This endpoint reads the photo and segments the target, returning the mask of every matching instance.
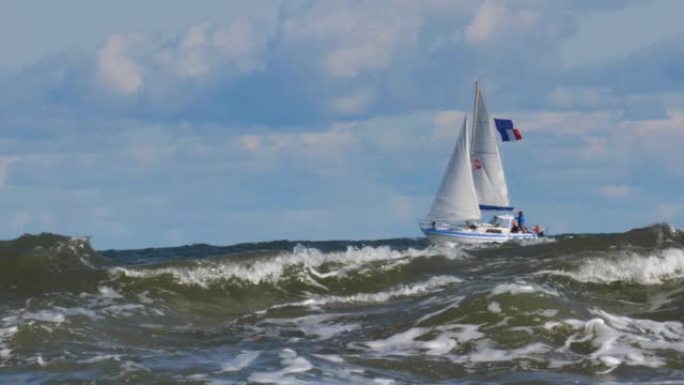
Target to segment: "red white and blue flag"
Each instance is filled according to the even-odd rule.
[[[514,128],[512,120],[504,119],[494,119],[495,125],[497,129],[501,135],[503,141],[520,140],[523,138],[518,128]]]

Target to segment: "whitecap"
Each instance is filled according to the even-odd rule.
[[[356,324],[338,324],[330,321],[345,315],[339,314],[316,314],[290,319],[266,319],[262,323],[280,325],[293,325],[306,335],[317,337],[320,340],[327,340],[339,334],[359,329],[360,325]]]
[[[490,347],[488,341],[483,341],[478,343],[476,351],[470,354],[456,358],[452,358],[453,361],[458,362],[483,363],[490,362],[511,361],[522,358],[535,358],[535,355],[544,355],[553,349],[550,346],[542,343],[534,343],[515,349],[503,350]],[[536,357],[536,359],[541,359],[541,357]]]
[[[497,285],[491,292],[491,295],[495,296],[507,293],[514,295],[521,294],[540,293],[549,295],[554,296],[559,296],[558,292],[541,286],[540,285],[523,282],[506,283]]]
[[[295,384],[299,383],[292,375],[306,372],[313,369],[313,365],[303,357],[299,356],[293,349],[285,348],[280,351],[281,364],[283,368],[282,370],[273,372],[256,372],[251,374],[248,378],[248,382],[265,383],[288,384]]]
[[[494,301],[490,303],[489,302],[487,309],[489,312],[497,314],[497,313],[501,313],[502,309],[499,303]]]
[[[221,372],[234,372],[239,371],[250,365],[253,361],[257,359],[261,353],[260,351],[244,351],[237,356],[221,365]]]
[[[425,281],[414,284],[400,286],[385,292],[369,293],[359,293],[346,296],[317,296],[295,303],[286,304],[279,306],[310,306],[314,307],[338,303],[383,303],[395,298],[406,297],[429,293],[457,283],[463,282],[462,279],[451,276],[434,276]]]
[[[570,319],[559,322],[555,321],[548,322],[543,326],[550,331],[560,327],[569,327],[575,332],[567,338],[561,351],[572,352],[572,346],[577,343],[589,343],[595,350],[581,359],[586,359],[603,368],[599,373],[607,373],[622,365],[635,366],[658,367],[666,365],[666,360],[657,354],[667,350],[684,352],[684,327],[681,322],[671,321],[661,322],[615,315],[599,309],[595,309],[591,311],[596,317],[586,321]]]
[[[24,320],[29,320],[50,323],[60,324],[65,322],[66,318],[64,314],[60,312],[48,310],[41,310],[34,312],[28,312],[24,314],[21,318]]]
[[[340,364],[346,362],[343,358],[338,355],[330,354],[313,354],[311,355],[315,357],[323,360],[328,362]]]
[[[427,314],[421,317],[415,324],[418,325],[438,315],[442,314],[451,309],[454,309],[458,307],[460,303],[464,298],[463,296],[453,297],[449,298],[449,304],[442,308]]]
[[[388,246],[373,247],[367,246],[361,248],[349,247],[344,251],[330,252],[326,253],[313,248],[309,248],[298,246],[291,252],[285,252],[273,257],[263,258],[255,261],[237,262],[224,260],[218,261],[202,261],[190,266],[179,267],[175,266],[152,268],[131,268],[117,267],[110,270],[110,274],[115,276],[120,275],[143,278],[171,275],[178,283],[206,288],[213,283],[233,279],[254,284],[267,283],[274,283],[280,280],[289,269],[296,266],[300,268],[300,277],[314,284],[309,278],[312,274],[319,277],[342,276],[351,271],[358,271],[363,265],[379,261],[394,262],[404,259],[410,259],[438,255],[444,255],[452,259],[465,254],[461,249],[441,249],[430,247],[423,250],[409,249],[400,251],[394,250]],[[336,268],[326,273],[320,273],[315,270],[325,264],[337,264]]]
[[[394,385],[396,382],[392,379],[379,378],[375,378],[371,381],[373,381],[373,384],[384,385]]]
[[[667,249],[652,255],[644,256],[632,253],[628,253],[617,258],[593,258],[585,260],[575,271],[553,270],[539,271],[537,274],[548,274],[569,277],[578,282],[597,283],[631,282],[643,285],[658,285],[668,280],[684,278],[684,250],[676,249]]]
[[[90,358],[85,359],[78,361],[78,363],[89,364],[97,363],[105,361],[113,360],[114,361],[120,361],[121,357],[120,355],[116,354],[104,354],[102,355],[96,355]]]
[[[437,327],[414,327],[381,340],[366,341],[359,344],[351,344],[350,347],[365,347],[374,354],[383,356],[388,355],[394,355],[398,356],[427,354],[428,355],[445,355],[455,348],[460,343],[481,338],[485,335],[478,331],[479,325],[459,324],[451,324]],[[436,334],[433,339],[427,340],[424,337],[432,334]]]

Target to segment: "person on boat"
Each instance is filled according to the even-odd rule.
[[[533,230],[537,235],[541,237],[544,236],[544,232],[543,228],[542,228],[537,224],[535,226]]]
[[[517,218],[513,218],[512,223],[511,232],[514,233],[518,233],[520,230],[519,224],[518,223]]]
[[[517,222],[517,225],[520,231],[525,232],[527,231],[525,227],[525,218],[522,210],[520,210],[516,218]]]

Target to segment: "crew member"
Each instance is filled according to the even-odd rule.
[[[520,231],[525,232],[527,231],[525,225],[525,218],[522,210],[520,210],[516,218],[518,227],[519,227]]]

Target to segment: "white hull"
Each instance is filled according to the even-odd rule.
[[[431,243],[440,245],[469,244],[494,243],[502,243],[510,241],[536,239],[539,237],[534,233],[489,233],[484,231],[472,230],[464,228],[452,229],[435,229],[422,227],[421,229]]]

